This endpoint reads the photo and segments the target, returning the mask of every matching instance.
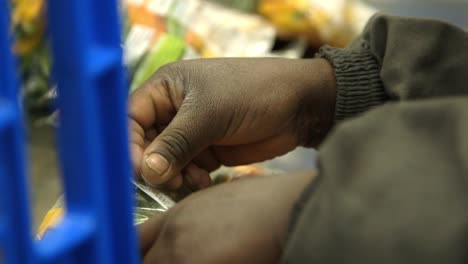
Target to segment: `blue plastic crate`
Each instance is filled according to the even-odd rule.
[[[127,123],[126,106],[128,90],[122,63],[122,53],[117,0],[47,0],[48,28],[50,35],[54,66],[53,75],[58,84],[58,105],[60,109],[60,127],[58,131],[59,154],[67,207],[67,212],[61,224],[40,241],[34,241],[30,226],[29,198],[26,174],[24,124],[19,102],[19,89],[14,58],[11,53],[11,37],[9,25],[9,0],[0,0],[0,263],[122,263],[129,264],[138,262],[136,235],[132,219],[133,193],[131,183],[131,170],[127,140]]]

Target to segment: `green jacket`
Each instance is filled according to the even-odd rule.
[[[320,56],[327,58],[334,66],[337,83],[336,125],[320,148],[319,161],[319,176],[306,190],[294,209],[290,233],[283,256],[283,263],[426,263],[463,263],[468,261],[468,36],[463,30],[442,22],[388,16],[378,14],[371,19],[362,35],[347,48],[343,49],[324,47],[319,51]]]

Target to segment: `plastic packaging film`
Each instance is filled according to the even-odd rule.
[[[154,215],[165,212],[174,206],[182,199],[192,192],[186,188],[176,192],[170,192],[151,188],[141,181],[136,180],[133,182],[134,186],[136,203],[134,209],[134,222],[136,226],[143,223]],[[281,171],[273,170],[261,165],[246,165],[248,166],[226,167],[222,167],[210,174],[214,184],[223,184],[238,180],[245,177],[254,177],[269,176],[281,173]],[[54,205],[46,214],[39,227],[36,238],[40,240],[48,232],[53,231],[55,227],[59,224],[66,210],[66,206],[63,197],[60,197]]]

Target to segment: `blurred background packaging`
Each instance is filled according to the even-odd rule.
[[[124,35],[125,61],[128,67],[131,92],[139,87],[153,72],[166,63],[184,59],[219,57],[256,57],[275,56],[292,58],[311,57],[319,46],[326,44],[343,47],[359,34],[369,18],[379,10],[393,14],[436,18],[445,20],[463,27],[468,27],[468,0],[208,0],[121,0],[121,8]],[[55,96],[54,84],[50,77],[50,62],[46,40],[47,32],[44,20],[45,6],[44,0],[11,0],[14,10],[12,18],[17,41],[13,50],[20,57],[21,73],[25,106],[31,118],[39,123],[55,123],[57,115],[51,115],[55,110],[51,102]]]
[[[376,10],[356,0],[223,0],[122,0],[121,5],[123,32],[123,43],[131,91],[135,90],[156,70],[164,64],[184,59],[223,57],[261,57],[272,56],[294,58],[311,57],[320,45],[327,43],[337,46],[344,46],[358,34],[367,20]],[[11,0],[13,5],[13,27],[16,37],[15,52],[20,58],[21,72],[25,108],[34,124],[56,124],[58,115],[55,111],[53,100],[56,95],[51,74],[51,64],[47,42],[47,26],[45,22],[45,0]]]
[[[319,46],[326,44],[343,47],[359,34],[369,18],[379,10],[390,13],[400,15],[438,18],[468,28],[468,0],[121,0],[121,8],[124,35],[125,59],[128,69],[131,90],[138,88],[153,72],[166,63],[184,59],[219,57],[256,57],[275,56],[293,58],[312,57]],[[16,36],[15,52],[20,58],[21,74],[25,107],[31,119],[37,124],[54,124],[58,115],[51,115],[54,111],[53,99],[56,95],[54,91],[54,83],[51,78],[49,52],[47,46],[47,27],[44,21],[46,0],[11,0],[13,5],[13,30]]]

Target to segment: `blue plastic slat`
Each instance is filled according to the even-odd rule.
[[[2,255],[2,249],[4,246],[5,241],[6,243],[6,231],[7,225],[4,220],[6,219],[0,219],[0,255]],[[1,262],[0,260],[0,263],[4,263],[5,262]],[[1,260],[2,260],[1,256],[0,259]],[[1,208],[0,211],[2,210]]]
[[[78,263],[137,263],[138,259],[135,230],[133,224],[133,190],[130,182],[131,174],[127,136],[126,102],[128,93],[124,77],[117,7],[118,0],[48,0],[48,22],[51,39],[55,78],[58,83],[58,105],[60,109],[59,150],[66,197],[68,221],[61,224],[52,235],[45,237],[36,248],[40,257],[50,259],[68,256]],[[75,229],[71,215],[85,219],[93,219],[92,229]],[[83,232],[89,232],[89,239],[83,236]],[[65,234],[69,239],[62,239]]]
[[[26,187],[25,159],[24,132],[23,123],[19,106],[18,85],[16,78],[16,70],[14,59],[11,54],[11,34],[9,34],[9,1],[5,0],[0,0],[0,97],[3,101],[0,106],[1,110],[0,118],[5,125],[0,131],[0,223],[2,223],[2,247],[1,249],[3,261],[8,264],[31,263],[33,255],[32,248],[29,211],[28,206],[29,198],[28,191]]]
[[[120,59],[121,49],[113,48],[115,49],[103,48],[94,47],[89,50],[89,57],[93,59],[93,63],[87,66],[90,67],[86,69],[88,74],[92,76],[99,76],[102,74],[104,74],[120,63]]]
[[[47,232],[43,238],[46,239],[47,243],[38,243],[36,249],[39,254],[38,258],[47,263],[56,262],[79,247],[89,242],[92,238],[95,231],[95,220],[91,218],[78,214],[79,215],[68,214],[59,226]],[[71,230],[73,230],[73,235],[64,235]]]
[[[0,98],[0,130],[9,126],[10,125],[14,124],[14,122],[17,117],[15,110],[13,105],[6,100]]]

